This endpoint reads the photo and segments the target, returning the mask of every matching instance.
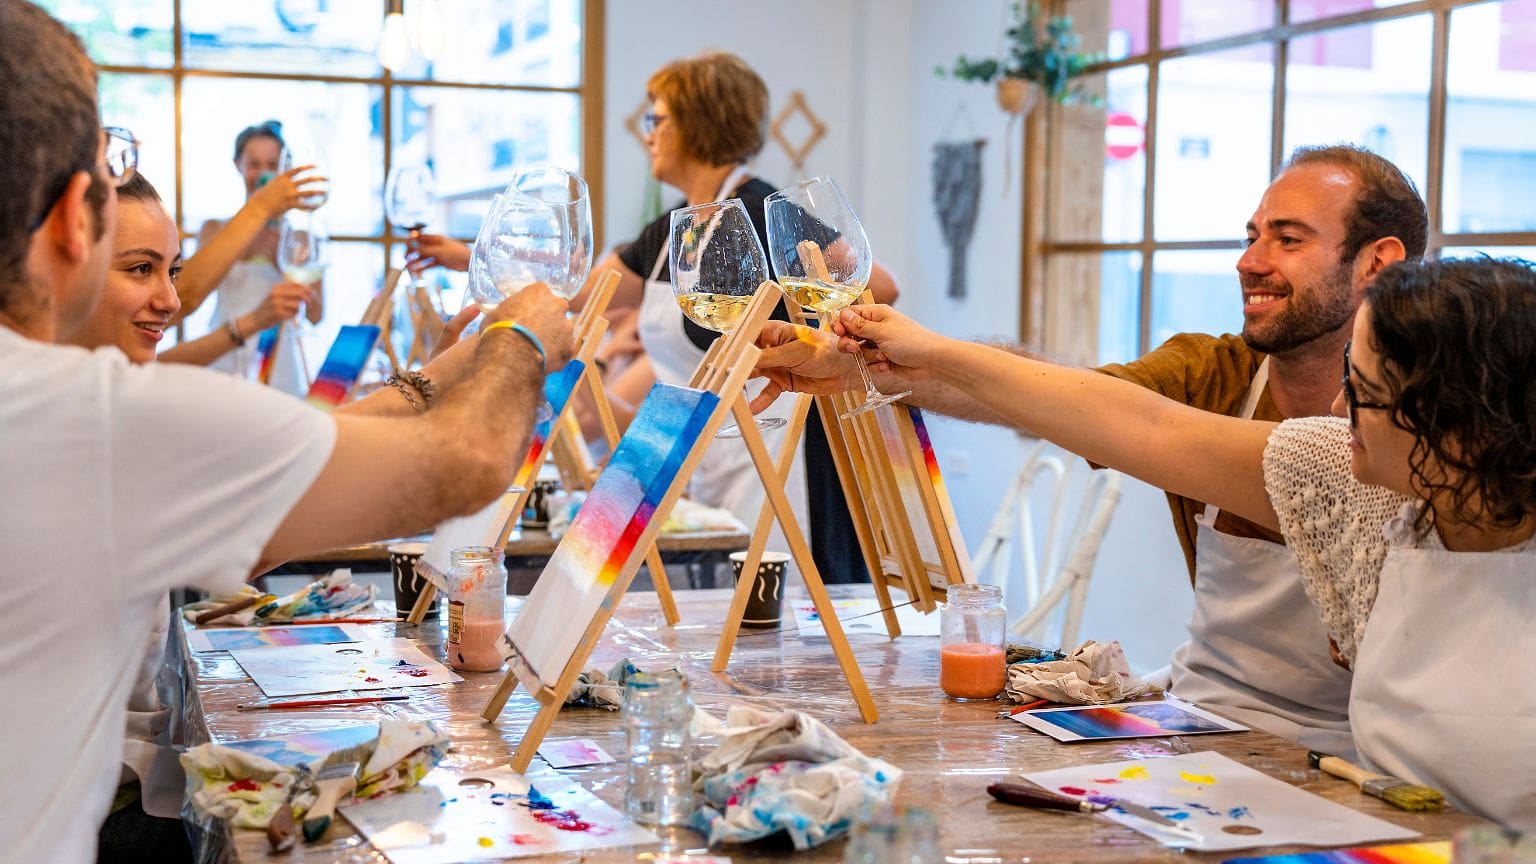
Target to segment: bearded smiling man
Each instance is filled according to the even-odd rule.
[[[1428,230],[1426,207],[1409,180],[1389,161],[1355,146],[1300,147],[1268,187],[1247,226],[1247,248],[1237,261],[1244,317],[1242,336],[1179,334],[1139,360],[1099,369],[1205,411],[1272,421],[1327,414],[1339,388],[1339,359],[1367,285],[1391,262],[1423,256]],[[1173,693],[1309,748],[1353,758],[1348,718],[1349,672],[1333,663],[1324,625],[1305,595],[1294,560],[1277,533],[1193,500],[1169,495],[1170,508],[1196,591],[1188,642],[1176,649],[1171,669]],[[832,338],[772,322],[758,342],[767,349],[757,367],[773,384],[753,406],[758,410],[781,388],[817,393],[840,392],[857,384],[851,356],[838,354]],[[1004,424],[962,393],[932,381],[886,380],[877,373],[876,386],[913,390],[910,403],[962,419]]]

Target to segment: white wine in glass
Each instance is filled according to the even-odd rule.
[[[669,266],[674,295],[685,315],[700,327],[724,334],[732,332],[749,306],[758,287],[769,278],[767,260],[745,207],[739,199],[729,199],[676,210],[671,215]],[[760,431],[782,428],[787,421],[782,418],[758,418],[755,423]],[[740,429],[733,424],[720,430],[715,437],[726,438],[740,437]]]
[[[869,241],[856,214],[831,177],[814,177],[773,193],[765,201],[769,253],[781,285],[799,305],[816,310],[824,328],[830,329],[832,316],[858,300],[867,285],[874,264]],[[876,388],[861,355],[854,355],[865,387],[864,402],[840,416],[845,419],[910,396],[910,391],[885,395]]]

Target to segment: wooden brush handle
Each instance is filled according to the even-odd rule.
[[[273,852],[286,852],[294,846],[297,838],[297,830],[290,801],[286,799],[274,813],[267,827],[266,832],[270,847]]]
[[[1348,780],[1359,785],[1371,780],[1382,779],[1391,779],[1384,775],[1378,774],[1367,771],[1342,758],[1328,755],[1315,751],[1309,751],[1308,756],[1309,765],[1333,776]]]
[[[987,792],[994,798],[1003,803],[1036,808],[1064,810],[1074,812],[1093,812],[1096,808],[1092,804],[1052,793],[1032,786],[1012,783],[995,783],[987,786]]]
[[[338,802],[346,795],[351,793],[356,788],[356,776],[349,776],[317,781],[316,799],[305,815],[305,822],[324,817],[331,817]]]
[[[198,626],[204,626],[215,620],[226,615],[241,611],[256,604],[264,598],[264,594],[255,596],[243,597],[229,603],[213,608],[201,613],[194,618],[194,624]]]

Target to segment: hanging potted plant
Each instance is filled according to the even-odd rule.
[[[1098,104],[1100,98],[1070,83],[1088,67],[1103,60],[1103,54],[1080,52],[1081,38],[1074,31],[1071,17],[1059,16],[1044,19],[1037,2],[1014,2],[1012,18],[1005,34],[1005,52],[1002,58],[971,59],[961,55],[951,70],[937,69],[938,74],[959,80],[986,83],[996,80],[998,104],[1005,112],[1018,115],[1027,114],[1042,95],[1063,104],[1086,101]]]

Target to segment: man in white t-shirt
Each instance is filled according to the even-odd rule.
[[[134,150],[101,131],[93,68],[77,38],[29,2],[0,0],[0,284],[0,637],[0,690],[7,698],[3,736],[8,779],[0,789],[0,861],[65,863],[93,861],[97,832],[118,777],[125,706],[155,603],[169,588],[188,585],[222,593],[236,589],[257,565],[340,545],[411,533],[485,505],[509,485],[540,399],[543,369],[568,360],[572,337],[563,304],[543,289],[529,289],[495,310],[476,344],[460,346],[453,384],[424,411],[410,413],[423,394],[386,393],[365,414],[325,415],[281,394],[194,367],[134,366],[116,349],[87,350],[54,345],[80,325],[97,301],[110,251],[118,183],[130,174]]]

